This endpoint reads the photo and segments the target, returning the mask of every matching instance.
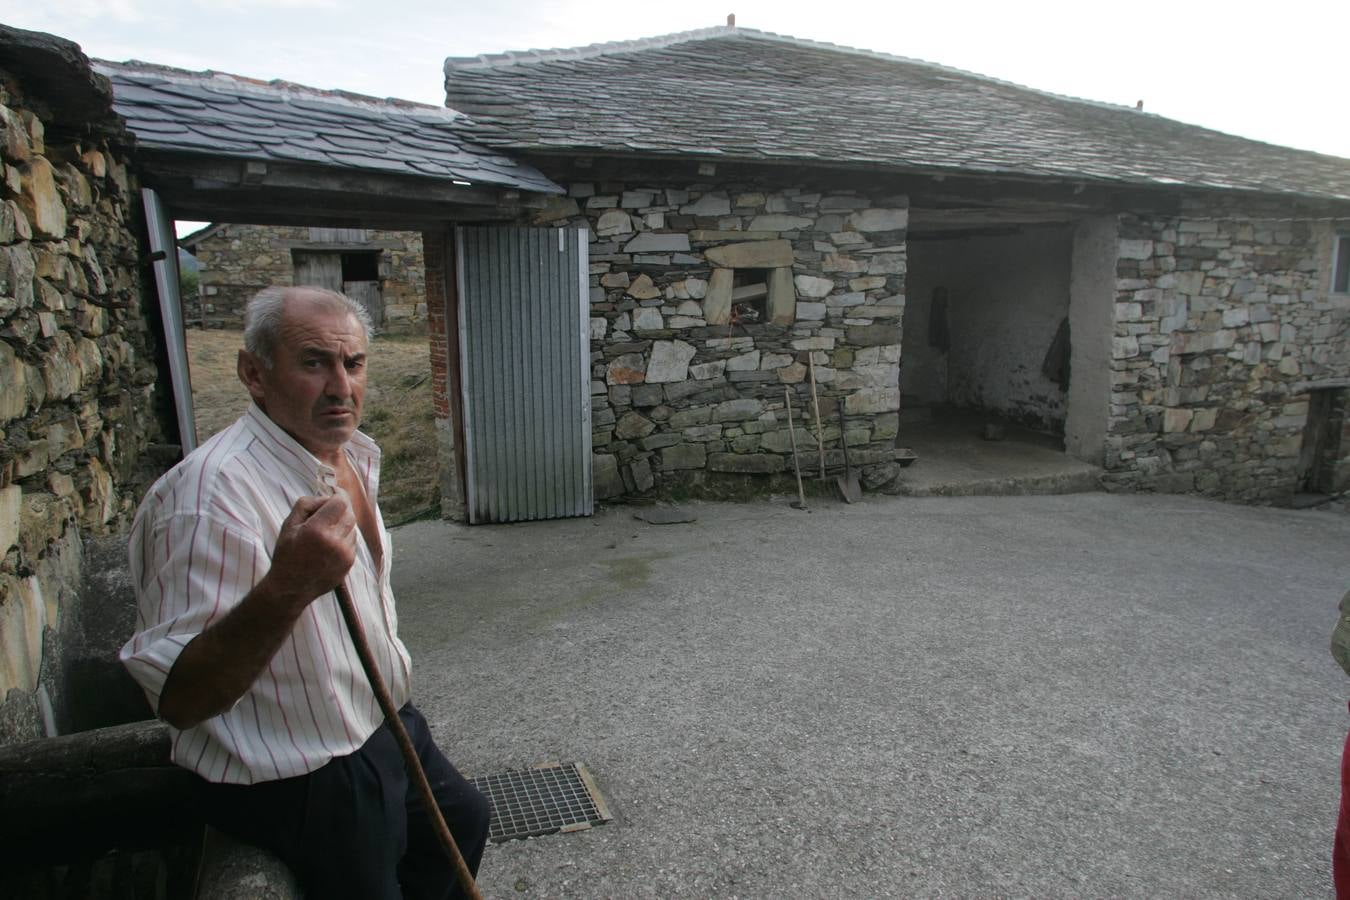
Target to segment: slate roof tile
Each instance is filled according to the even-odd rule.
[[[292,144],[288,141],[269,148],[269,157],[279,159],[330,164],[331,162],[327,154],[308,146]]]
[[[448,104],[468,114],[477,139],[505,150],[682,153],[709,154],[716,148],[742,159],[807,160],[925,172],[973,170],[1013,176],[1162,185],[1219,186],[1230,189],[1350,200],[1350,160],[1252,141],[1122,107],[1056,95],[919,61],[733,27],[720,27],[648,39],[561,50],[519,52],[445,61]],[[641,148],[634,148],[634,126],[641,126]]]
[[[233,158],[301,162],[339,168],[467,181],[471,183],[546,193],[562,193],[562,189],[532,167],[508,158],[499,150],[476,145],[469,136],[465,116],[454,111],[397,100],[382,100],[281,82],[265,82],[212,72],[189,72],[144,64],[97,61],[94,68],[113,83],[114,107],[143,148]]]

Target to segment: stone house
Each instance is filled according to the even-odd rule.
[[[785,403],[808,410],[813,372],[826,412],[826,465],[838,466],[844,439],[874,486],[885,486],[911,413],[942,402],[976,407],[1062,433],[1065,452],[1101,465],[1108,487],[1192,491],[1243,501],[1281,501],[1303,485],[1343,491],[1347,480],[1346,394],[1350,387],[1350,162],[1248,141],[1122,109],[1050,95],[927,64],[732,28],[562,51],[447,61],[448,110],[139,64],[93,64],[69,41],[0,26],[0,735],[0,744],[66,733],[136,714],[107,657],[129,631],[130,604],[115,575],[126,548],[118,538],[146,485],[182,452],[170,384],[173,310],[158,306],[154,285],[171,274],[172,246],[157,245],[151,221],[166,209],[180,219],[303,228],[280,241],[315,243],[314,228],[420,233],[448,513],[465,513],[475,445],[497,426],[474,415],[504,397],[548,395],[556,402],[514,437],[548,457],[564,433],[585,455],[564,460],[590,500],[725,478],[777,478],[790,464]],[[556,267],[562,307],[578,300],[576,322],[530,306],[517,321],[482,316],[478,302],[543,271],[523,249],[530,240],[580,268]],[[526,377],[534,340],[563,367]],[[43,837],[10,815],[6,843]],[[504,385],[480,403],[478,363]],[[350,233],[331,232],[316,242],[345,246]],[[814,428],[794,432],[811,456]],[[580,359],[561,353],[576,335]],[[83,822],[62,821],[62,841]]]
[[[1346,160],[1258,143],[1119,107],[1062,97],[926,63],[726,26],[640,41],[446,60],[447,105],[469,115],[477,140],[532,164],[568,189],[533,221],[582,228],[590,235],[591,372],[597,496],[627,494],[725,473],[780,473],[791,465],[783,387],[799,412],[808,407],[811,364],[827,411],[842,403],[844,436],[872,486],[893,478],[892,449],[927,406],[950,403],[1035,424],[1062,436],[1064,452],[1102,467],[1107,488],[1200,492],[1239,501],[1286,501],[1297,489],[1343,490],[1350,480],[1350,442],[1346,437],[1350,165]],[[828,466],[838,465],[839,421],[827,413]],[[808,427],[796,435],[811,458],[815,434]]]
[[[194,255],[201,265],[199,298],[184,298],[186,322],[204,327],[242,327],[243,306],[263,286],[305,283],[329,287],[361,300],[382,332],[412,332],[426,327],[425,278],[420,232],[344,228],[216,223],[183,237],[178,243]]]

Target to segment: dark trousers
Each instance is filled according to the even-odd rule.
[[[452,867],[406,768],[395,738],[387,725],[382,725],[359,750],[303,776],[245,786],[200,782],[206,816],[211,824],[236,837],[272,851],[294,870],[307,897],[361,900],[441,900],[462,896]],[[436,747],[422,714],[408,703],[399,715],[411,738],[441,811],[470,870],[476,874],[488,833],[489,807],[485,798],[465,780]]]

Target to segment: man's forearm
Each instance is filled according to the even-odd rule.
[[[312,597],[300,597],[280,589],[271,579],[264,577],[233,610],[193,639],[180,653],[164,684],[158,710],[159,717],[178,729],[186,729],[227,710],[244,694],[266,667],[291,632]]]

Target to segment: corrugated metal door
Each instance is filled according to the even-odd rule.
[[[571,229],[496,227],[464,227],[456,230],[462,396],[464,415],[467,513],[470,523],[503,522],[589,515],[593,512],[589,375],[588,265],[586,231]]]

